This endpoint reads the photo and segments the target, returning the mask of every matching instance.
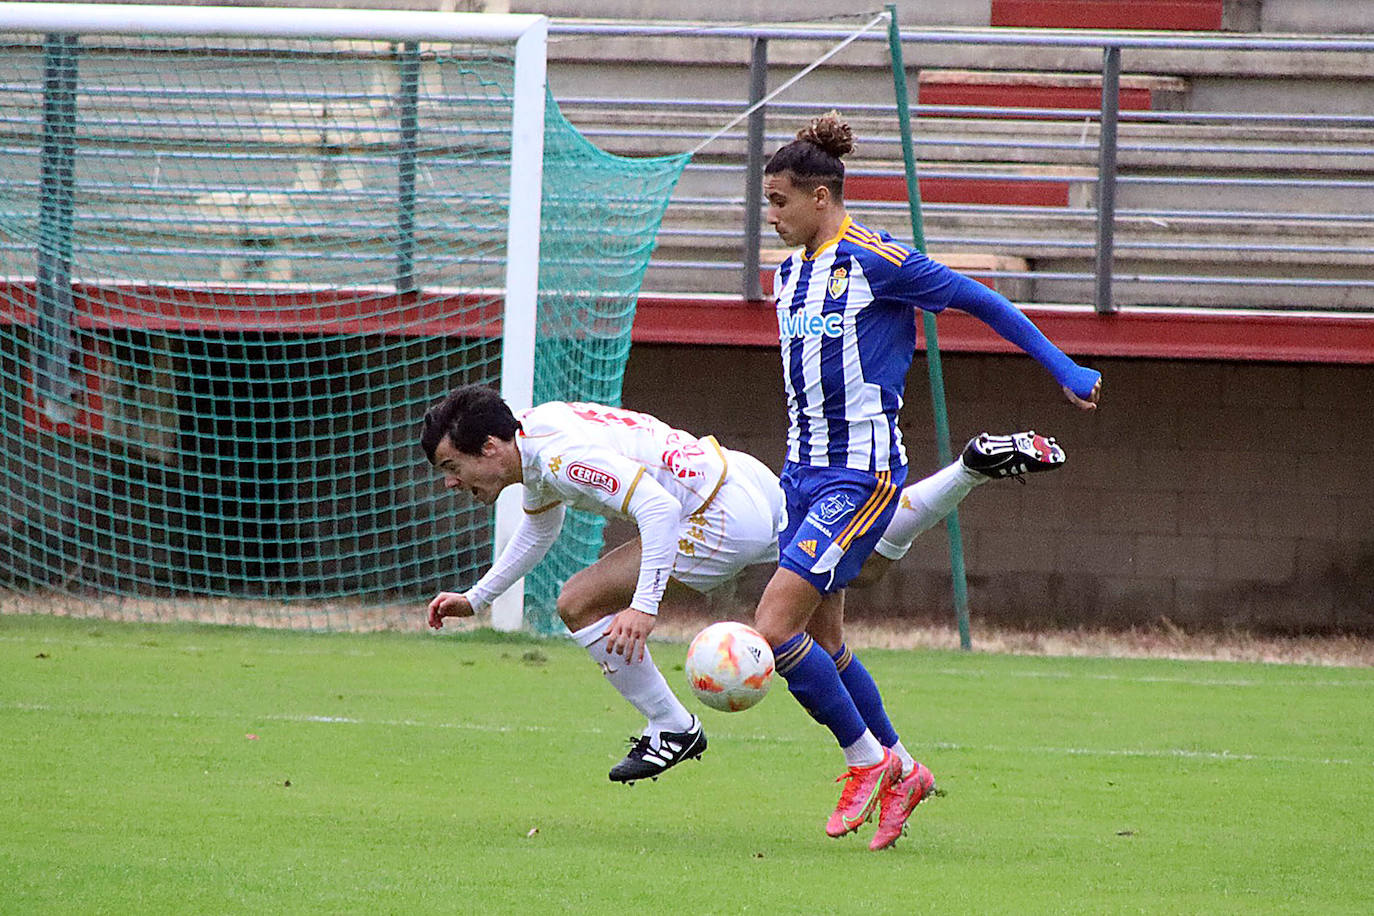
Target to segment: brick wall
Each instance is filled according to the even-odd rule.
[[[1017,482],[1000,480],[980,487],[960,506],[973,619],[1008,626],[1086,625],[1121,628],[1162,622],[1197,631],[1237,628],[1269,633],[1355,632],[1374,636],[1374,499],[1369,494],[1366,450],[1374,441],[1374,367],[1104,359],[1104,402],[1099,412],[1082,414],[1061,401],[1054,382],[1027,357],[945,354],[945,378],[954,447],[981,430],[1035,429],[1058,436],[1070,458],[1064,470]],[[700,435],[715,433],[726,446],[752,452],[777,470],[786,431],[777,354],[759,349],[635,345],[630,358],[623,401]],[[952,618],[947,538],[941,526],[926,534],[881,584],[850,595],[849,614],[946,621]],[[903,421],[913,480],[936,469],[932,414],[924,361],[918,361],[910,375]],[[753,575],[725,602],[751,603],[764,577]]]

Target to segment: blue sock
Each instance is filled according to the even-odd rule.
[[[832,658],[839,673],[841,681],[848,692],[868,728],[885,748],[891,748],[900,740],[886,713],[878,687],[866,669],[844,644]]]
[[[774,649],[776,670],[787,682],[789,691],[815,720],[830,729],[841,747],[848,747],[861,738],[867,729],[864,719],[841,680],[833,660],[808,634],[800,633]]]

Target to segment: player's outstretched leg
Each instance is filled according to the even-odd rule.
[[[644,735],[630,739],[631,748],[626,757],[612,768],[608,776],[611,781],[629,783],[646,778],[655,779],[666,770],[685,760],[700,758],[707,746],[706,737],[698,719],[693,715],[691,725],[687,730],[679,732],[660,731],[656,736]]]
[[[1009,476],[1021,479],[1023,474],[1051,470],[1065,463],[1065,453],[1053,438],[1029,431],[1004,435],[981,433],[968,442],[960,458],[931,475],[907,486],[902,492],[899,504],[875,549],[877,556],[893,561],[903,559],[916,537],[938,524],[978,485]],[[872,584],[882,572],[865,570],[858,584]]]
[[[968,442],[961,457],[962,463],[968,468],[990,478],[1019,477],[1025,474],[1052,470],[1063,465],[1066,459],[1065,453],[1053,437],[1042,436],[1032,430],[1004,435],[981,433]]]
[[[904,833],[906,824],[916,806],[934,792],[935,780],[929,769],[916,761],[906,777],[895,780],[880,796],[878,828],[868,847],[875,851],[891,846]]]

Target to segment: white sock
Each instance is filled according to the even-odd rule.
[[[964,466],[961,460],[955,460],[952,464],[910,485],[903,490],[898,506],[875,551],[889,560],[899,560],[906,554],[915,538],[944,519],[975,486],[987,482],[989,478]]]
[[[870,730],[865,729],[864,733],[852,744],[843,748],[846,764],[851,767],[866,767],[875,765],[883,760],[884,749]]]
[[[902,774],[903,778],[910,775],[914,771],[915,765],[914,757],[909,753],[899,739],[889,750],[898,757],[902,764]]]
[[[649,721],[644,733],[656,736],[661,731],[679,732],[688,730],[692,724],[692,715],[670,689],[665,679],[653,661],[647,647],[642,660],[628,663],[623,656],[607,653],[604,634],[615,615],[608,615],[599,621],[572,634],[575,641],[586,649],[613,687]]]

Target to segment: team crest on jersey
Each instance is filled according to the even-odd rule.
[[[567,466],[567,476],[573,482],[599,489],[611,494],[617,493],[620,488],[620,483],[617,477],[607,471],[579,462],[573,462]]]
[[[843,295],[848,285],[849,279],[847,270],[843,267],[836,267],[830,272],[828,284],[828,291],[831,298],[838,298]]]
[[[812,513],[818,520],[826,524],[832,524],[855,509],[855,503],[849,495],[844,493],[837,493],[828,497],[817,504]]]

